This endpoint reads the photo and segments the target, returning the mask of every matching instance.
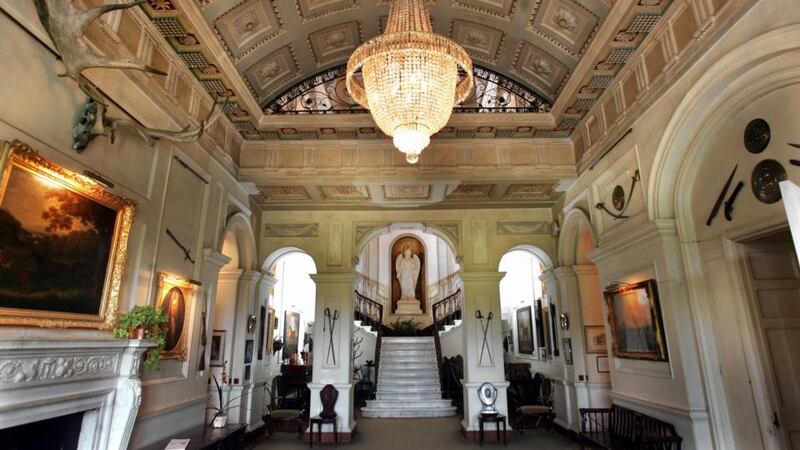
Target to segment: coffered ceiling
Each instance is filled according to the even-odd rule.
[[[382,32],[388,13],[388,0],[150,0],[142,6],[146,14],[210,93],[230,95],[226,113],[246,140],[296,139],[299,133],[307,138],[324,138],[324,129],[333,130],[338,139],[362,138],[361,132],[353,134],[352,129],[375,127],[368,115],[363,113],[344,134],[338,135],[342,120],[329,117],[296,117],[288,120],[263,111],[270,101],[300,82],[344,64],[354,49]],[[493,117],[512,113],[487,114],[471,112],[459,121],[470,123],[469,132],[492,128],[499,138],[509,138],[509,129],[532,127],[532,133],[511,133],[516,138],[567,137],[667,9],[670,0],[429,0],[428,5],[435,31],[451,37],[465,47],[477,65],[508,78],[540,96],[551,108],[513,119]],[[374,134],[364,133],[365,138],[375,138]]]

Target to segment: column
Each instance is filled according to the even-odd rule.
[[[200,281],[202,285],[199,290],[200,301],[206,314],[205,321],[205,326],[201,323],[199,328],[201,333],[205,330],[206,336],[205,336],[206,348],[204,354],[204,375],[209,373],[210,349],[211,333],[214,323],[217,289],[220,271],[231,259],[220,252],[212,249],[205,249]],[[198,367],[198,364],[192,362],[189,367]],[[203,314],[199,314],[201,322]],[[207,374],[206,378],[210,378]]]
[[[323,410],[319,394],[326,384],[332,384],[338,391],[338,399],[334,408],[338,416],[337,423],[339,442],[349,442],[357,425],[353,418],[352,348],[353,330],[353,305],[354,273],[319,273],[311,276],[316,285],[315,320],[313,334],[312,366],[313,370],[312,382],[308,386],[311,392],[310,417],[318,415]],[[332,425],[324,425],[323,430],[323,441],[333,441]],[[335,315],[339,317],[334,323],[332,334],[330,323]],[[331,316],[330,322],[326,314],[326,310]]]
[[[559,303],[562,313],[568,314],[569,328],[561,330],[562,336],[571,340],[573,365],[564,364],[564,396],[565,410],[563,415],[559,414],[555,421],[565,428],[575,431],[579,431],[580,427],[578,410],[579,406],[576,384],[576,373],[585,373],[585,364],[583,344],[583,334],[581,329],[583,321],[581,316],[580,299],[577,278],[574,271],[569,267],[556,267],[551,272],[558,286],[559,298]],[[566,350],[562,345],[562,354]]]
[[[483,405],[478,398],[478,389],[483,382],[490,382],[498,389],[498,395],[495,407],[501,414],[508,415],[507,396],[507,388],[509,384],[505,379],[504,366],[504,357],[502,345],[502,320],[499,290],[499,283],[505,274],[500,272],[465,272],[461,275],[464,286],[464,304],[462,310],[464,333],[464,418],[461,428],[469,440],[477,441],[479,427],[478,418]],[[489,313],[493,313],[493,318],[489,322],[485,345],[481,320],[475,317],[478,310],[483,317],[483,323],[485,327]],[[490,436],[495,431],[488,428],[486,435]]]
[[[234,345],[229,363],[231,380],[240,382],[234,384],[230,394],[232,398],[241,396],[238,401],[240,406],[238,410],[239,416],[236,423],[247,423],[249,429],[255,428],[255,425],[260,424],[262,411],[258,411],[254,409],[253,395],[264,395],[254,391],[253,374],[253,366],[257,358],[256,335],[255,331],[251,333],[247,328],[249,314],[256,314],[256,287],[262,276],[261,272],[249,270],[243,272],[238,281],[236,301],[235,316],[233,327]],[[253,340],[253,350],[250,363],[245,364],[246,340]],[[250,366],[250,380],[245,380],[246,364]],[[232,411],[231,415],[235,420],[236,412]]]

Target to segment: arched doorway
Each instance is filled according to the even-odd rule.
[[[273,350],[276,355],[274,368],[279,369],[282,364],[311,366],[311,351],[313,347],[313,330],[315,319],[316,286],[309,275],[318,273],[312,257],[301,251],[294,250],[282,254],[272,264],[270,271],[277,280],[269,302],[269,307],[275,318],[275,337],[281,340],[280,350]]]

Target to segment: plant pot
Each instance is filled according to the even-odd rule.
[[[228,419],[227,415],[218,415],[213,419],[212,426],[214,428],[224,428],[227,424],[227,419]]]
[[[141,326],[139,327],[134,328],[130,334],[132,339],[137,339],[141,340],[145,339],[146,332],[146,328]]]

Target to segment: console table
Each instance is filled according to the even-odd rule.
[[[190,439],[189,443],[185,450],[235,450],[244,449],[245,444],[244,440],[245,436],[246,424],[230,424],[223,428],[213,428],[206,426],[190,430],[184,433],[180,433],[176,435],[145,448],[145,450],[163,450],[171,439]]]

